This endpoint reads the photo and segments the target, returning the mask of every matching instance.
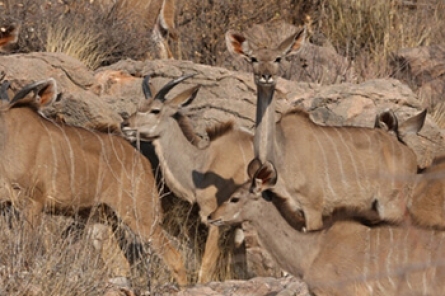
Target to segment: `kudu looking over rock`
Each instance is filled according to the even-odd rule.
[[[10,52],[13,46],[17,43],[20,30],[20,25],[14,24],[16,23],[13,23],[0,27],[0,52]]]
[[[297,109],[282,115],[280,120],[276,123],[274,94],[279,63],[285,56],[296,53],[304,40],[304,29],[286,38],[276,49],[258,48],[242,34],[231,31],[226,33],[226,45],[233,55],[245,58],[253,65],[254,79],[257,86],[257,111],[254,140],[255,157],[263,163],[270,161],[276,165],[280,177],[272,191],[288,201],[296,216],[303,214],[306,222],[306,230],[310,231],[323,229],[322,217],[330,215],[336,208],[351,208],[371,215],[373,220],[384,220],[396,223],[401,222],[405,214],[407,199],[410,193],[410,185],[417,171],[416,156],[412,150],[383,130],[360,127],[330,127],[317,125],[310,118],[307,112]],[[405,126],[407,132],[417,132],[423,125],[424,115],[421,114],[408,121],[409,126]]]
[[[119,220],[125,224],[146,243],[150,242],[155,251],[165,260],[179,285],[187,285],[187,277],[181,254],[171,245],[160,225],[160,202],[150,162],[123,138],[104,133],[90,131],[83,128],[57,124],[39,115],[39,111],[53,101],[57,95],[56,81],[52,78],[25,86],[9,101],[7,90],[10,84],[5,81],[0,88],[1,107],[0,116],[0,153],[1,157],[0,166],[2,182],[20,193],[13,196],[3,194],[2,198],[13,198],[12,203],[24,214],[25,220],[32,229],[36,229],[42,220],[42,212],[55,212],[68,215],[73,215],[87,209],[94,210],[99,207],[106,207],[112,210]],[[35,96],[29,96],[32,91]]]
[[[166,94],[178,83],[192,76],[188,75],[171,81],[153,97],[148,84],[148,76],[144,80],[143,85],[146,101],[135,113],[122,123],[122,131],[131,142],[139,139],[143,141],[152,141],[159,159],[161,169],[167,185],[177,197],[199,205],[202,221],[206,223],[207,216],[232,193],[247,180],[246,168],[248,163],[253,157],[252,134],[245,130],[235,127],[231,121],[217,125],[208,130],[210,141],[207,147],[199,148],[193,144],[195,136],[188,118],[181,112],[183,107],[191,103],[197,94],[199,86],[193,87],[170,99],[165,98]],[[210,226],[198,280],[200,282],[206,282],[210,280],[215,272],[216,262],[220,253],[218,245],[219,231],[218,227]]]
[[[302,278],[308,285],[313,295],[328,296],[379,295],[383,296],[410,295],[443,295],[445,291],[445,250],[443,246],[445,233],[411,227],[380,226],[371,228],[348,219],[336,221],[331,227],[318,232],[302,233],[291,226],[294,222],[284,218],[289,210],[287,202],[277,195],[267,191],[277,183],[277,173],[272,163],[267,162],[263,165],[256,159],[249,164],[250,181],[234,193],[231,197],[209,216],[210,223],[217,225],[235,225],[249,220],[257,231],[261,243],[277,262],[280,267],[294,275]]]

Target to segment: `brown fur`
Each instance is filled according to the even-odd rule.
[[[228,121],[226,122],[218,123],[208,127],[206,129],[207,136],[208,136],[210,141],[212,141],[230,132],[234,129],[234,122],[232,121]]]
[[[193,127],[189,118],[178,112],[175,116],[176,121],[177,120],[178,124],[182,131],[184,135],[191,144],[197,147],[199,147],[202,140],[199,136],[197,136],[193,129]]]
[[[445,230],[445,211],[444,207],[445,201],[445,156],[440,156],[436,158],[431,166],[418,175],[416,184],[413,191],[410,201],[408,204],[408,208],[414,223],[420,226],[435,229]]]
[[[21,210],[32,232],[39,225],[42,218],[42,212],[60,211],[66,213],[77,213],[84,209],[93,209],[104,204],[113,210],[117,217],[145,242],[150,241],[153,248],[166,262],[180,286],[187,284],[186,271],[180,254],[170,243],[160,225],[160,211],[159,197],[149,161],[140,154],[123,138],[99,132],[93,132],[83,128],[61,125],[43,118],[33,110],[22,105],[18,109],[15,105],[0,114],[0,174],[7,187],[19,188],[20,194],[11,197],[13,205]],[[52,78],[25,87],[19,94],[24,90],[39,89],[34,105],[41,101],[40,94],[51,95],[53,101],[56,96],[56,82]],[[6,198],[11,195],[3,192],[2,196]]]

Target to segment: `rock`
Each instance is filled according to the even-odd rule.
[[[309,293],[306,284],[294,277],[290,276],[291,277],[274,278],[270,277],[259,277],[253,278],[247,281],[236,281],[234,280],[222,282],[213,282],[203,285],[197,285],[175,293],[162,294],[164,295],[173,296],[242,296],[246,295],[253,296],[280,295],[284,296],[288,295],[297,296],[309,296]]]
[[[390,61],[392,67],[393,77],[401,80],[410,86],[417,94],[419,98],[424,104],[425,107],[431,107],[443,101],[443,94],[445,90],[445,46],[434,45],[432,46],[427,46],[401,49],[393,54]]]

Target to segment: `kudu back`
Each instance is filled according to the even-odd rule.
[[[226,45],[233,55],[247,60],[253,65],[254,79],[257,86],[257,110],[254,140],[254,154],[262,163],[269,161],[275,164],[280,176],[273,191],[287,200],[296,216],[304,216],[306,223],[306,231],[319,230],[323,228],[323,216],[329,215],[338,208],[350,208],[362,213],[370,220],[377,221],[382,220],[400,224],[405,218],[407,201],[417,169],[416,155],[411,149],[384,130],[360,127],[332,127],[316,125],[310,118],[308,113],[300,109],[293,110],[281,116],[280,120],[276,122],[275,109],[276,99],[274,95],[280,63],[287,56],[298,53],[304,41],[305,30],[303,29],[289,36],[275,48],[259,47],[241,33],[232,31],[226,32]],[[423,126],[424,114],[420,114],[407,121],[407,132],[415,133]]]
[[[408,227],[380,226],[371,228],[351,220],[338,217],[331,227],[318,232],[303,233],[294,228],[295,221],[286,213],[293,210],[288,205],[287,200],[268,191],[277,183],[277,173],[273,164],[269,162],[263,164],[256,158],[249,166],[250,181],[246,183],[215,211],[209,217],[209,221],[216,225],[235,225],[247,221],[256,229],[261,243],[273,257],[281,268],[294,275],[302,278],[308,285],[312,295],[322,296],[386,295],[443,295],[445,291],[445,249],[443,245],[445,238],[444,232]]]
[[[166,98],[167,93],[180,82],[192,76],[186,75],[171,81],[155,94],[151,92],[148,75],[144,80],[143,87],[146,98],[144,102],[133,115],[123,122],[122,127],[123,132],[130,141],[149,141],[153,143],[166,184],[177,197],[199,205],[202,222],[206,223],[207,217],[216,207],[224,201],[242,184],[247,180],[246,168],[248,163],[253,157],[252,134],[236,126],[231,122],[225,122],[214,126],[208,129],[210,140],[206,145],[200,145],[200,138],[194,134],[189,118],[184,115],[183,111],[195,98],[199,90],[199,86],[192,87],[170,98]],[[199,282],[206,282],[213,278],[220,253],[218,242],[220,236],[218,227],[210,226],[198,279]]]
[[[115,215],[146,243],[150,242],[155,251],[164,259],[179,284],[184,286],[187,282],[186,273],[180,253],[171,246],[160,225],[161,219],[159,198],[150,162],[123,138],[108,134],[56,123],[40,115],[40,110],[51,103],[57,96],[57,82],[51,78],[25,86],[9,101],[7,93],[9,82],[3,82],[0,88],[1,107],[0,116],[0,172],[4,182],[19,192],[11,202],[21,211],[30,227],[34,229],[39,225],[42,218],[42,212],[57,212],[72,216],[82,210],[105,206],[111,209]]]

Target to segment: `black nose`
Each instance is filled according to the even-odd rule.
[[[267,82],[271,77],[273,75],[267,74],[263,74],[262,76]]]

